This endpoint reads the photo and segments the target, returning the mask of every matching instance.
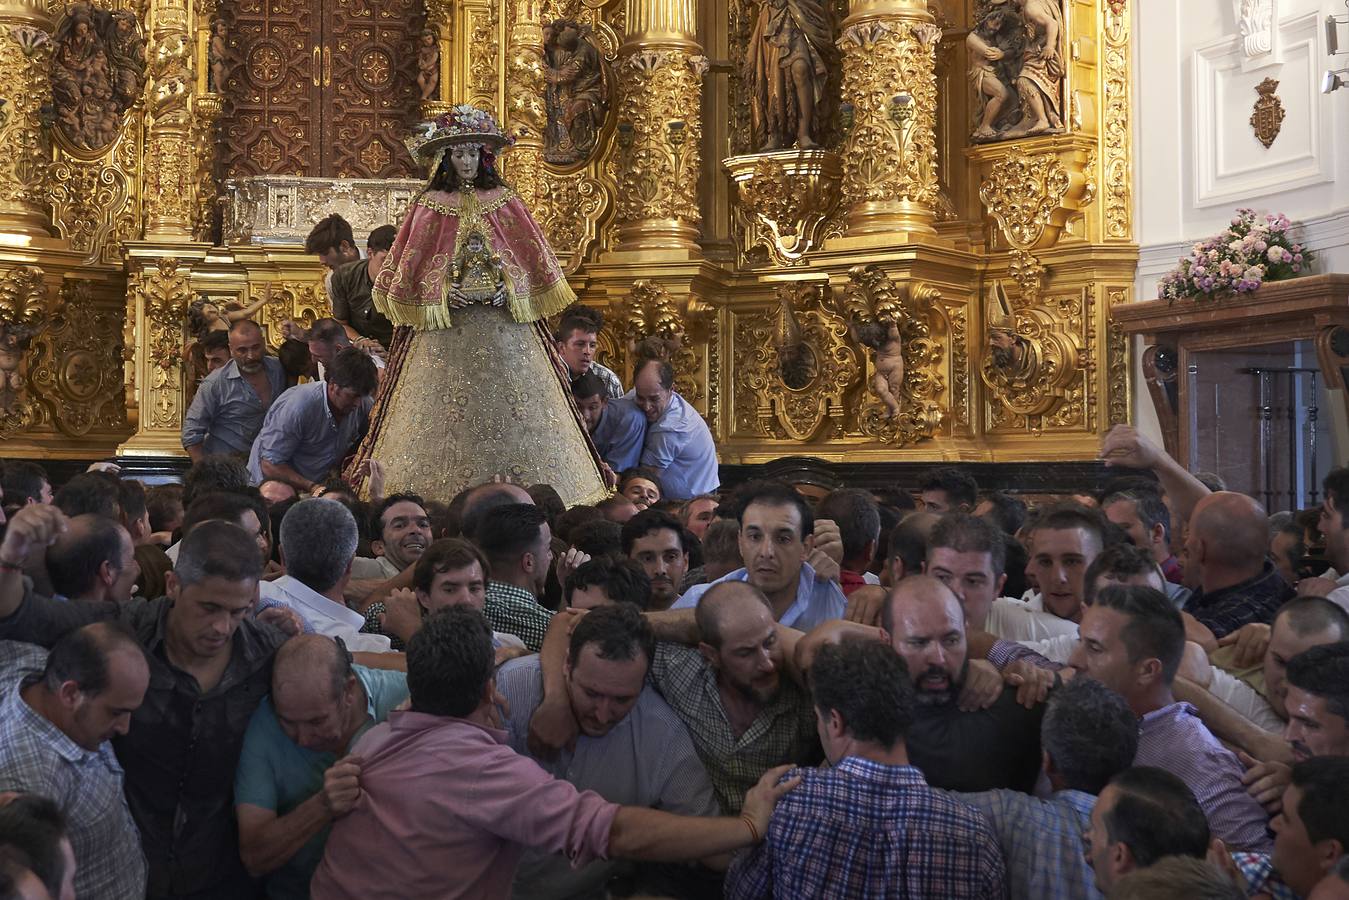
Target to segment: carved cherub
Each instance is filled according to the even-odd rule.
[[[844,293],[843,307],[848,316],[851,331],[858,343],[871,349],[874,373],[870,383],[871,389],[887,408],[887,418],[894,419],[903,412],[902,391],[905,371],[903,355],[903,339],[901,328],[906,316],[900,292],[886,274],[876,265],[854,267],[849,273],[851,282]]]
[[[440,51],[436,32],[428,28],[420,35],[420,45],[417,57],[419,91],[422,100],[435,100],[439,88],[440,66]]]
[[[454,306],[463,306],[473,302],[485,302],[497,306],[505,305],[506,293],[504,270],[500,258],[491,252],[483,235],[476,230],[466,236],[464,242],[451,267],[450,280],[456,294]]]

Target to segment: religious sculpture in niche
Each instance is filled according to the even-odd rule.
[[[1062,319],[1037,306],[1014,310],[1000,282],[996,281],[991,286],[985,304],[986,333],[988,342],[980,370],[982,379],[996,401],[1018,415],[1036,416],[1048,413],[1066,396],[1071,383],[1079,372],[1080,338],[1069,330]]]
[[[135,13],[125,10],[108,11],[80,2],[70,5],[54,34],[56,48],[52,58],[51,79],[55,124],[61,135],[80,150],[100,151],[118,138],[123,114],[139,100],[146,83],[145,43]]]
[[[793,303],[798,301],[798,296],[804,297],[803,292],[819,291],[818,286],[804,285],[793,290],[787,286],[778,290],[779,311],[772,335],[773,345],[777,353],[779,375],[786,386],[794,390],[803,390],[819,375],[819,366],[815,354],[810,345],[803,337],[801,327],[793,308]]]
[[[595,45],[590,30],[572,19],[559,19],[544,28],[546,129],[544,135],[544,157],[547,162],[559,165],[572,165],[585,161],[594,151],[608,111],[608,82],[602,55]]]
[[[975,95],[972,140],[984,142],[1060,132],[1064,129],[1065,35],[1062,0],[986,0],[976,9],[976,25],[966,38],[970,61],[969,75]]]
[[[228,51],[227,36],[227,25],[224,20],[217,18],[211,24],[211,36],[208,46],[208,88],[211,93],[224,93],[227,75],[227,55]]]
[[[743,76],[750,100],[752,144],[761,151],[771,151],[795,146],[799,149],[816,149],[827,117],[823,111],[830,64],[834,53],[834,31],[829,5],[821,0],[760,0],[748,47]]]
[[[421,100],[436,100],[438,92],[440,77],[440,51],[438,38],[435,31],[428,28],[422,32],[417,60],[418,74],[417,79]]]

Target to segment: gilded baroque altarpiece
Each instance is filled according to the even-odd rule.
[[[681,391],[708,419],[725,462],[760,462],[791,454],[850,461],[1091,459],[1105,430],[1130,416],[1129,344],[1109,313],[1130,300],[1135,266],[1129,0],[401,0],[393,4],[359,0],[0,0],[0,269],[0,453],[19,456],[178,456],[193,305],[263,305],[256,316],[278,346],[282,321],[311,322],[329,312],[320,266],[301,251],[307,229],[326,212],[342,212],[358,235],[401,218],[421,183],[398,139],[409,123],[463,101],[491,108],[517,137],[503,170],[547,232],[582,301],[606,310],[601,359],[628,379],[639,342],[670,354]]]

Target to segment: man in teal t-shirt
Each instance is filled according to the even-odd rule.
[[[267,896],[273,900],[308,898],[310,879],[321,860],[331,821],[349,811],[359,795],[359,758],[348,754],[359,737],[409,697],[405,673],[355,666],[341,641],[321,635],[301,635],[290,640],[277,652],[273,666],[272,695],[258,706],[247,728],[235,780],[235,800],[242,860],[252,876],[264,876]]]

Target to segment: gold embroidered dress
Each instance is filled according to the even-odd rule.
[[[454,191],[426,190],[413,204],[371,291],[376,307],[398,327],[366,437],[351,466],[368,457],[382,461],[387,471],[386,494],[408,490],[446,502],[462,489],[502,473],[528,484],[550,483],[568,505],[596,502],[607,494],[597,458],[573,402],[543,320],[576,299],[545,237],[515,192],[505,185],[485,190],[465,185]],[[464,260],[473,259],[476,248],[465,248],[469,235],[485,237],[485,252],[500,265],[503,305],[479,302],[451,310],[446,293]]]

